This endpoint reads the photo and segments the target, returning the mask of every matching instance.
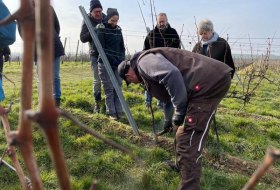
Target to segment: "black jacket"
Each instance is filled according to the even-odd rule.
[[[163,31],[159,30],[157,26],[156,26],[154,30],[150,31],[146,37],[143,50],[146,50],[157,47],[167,47],[180,48],[180,41],[179,36],[177,32],[173,27],[172,29],[168,23],[168,27],[164,30]]]
[[[201,42],[197,43],[194,47],[192,51],[212,58],[220,61],[227,64],[229,66],[233,69],[231,73],[232,73],[232,78],[235,72],[235,68],[232,56],[230,47],[226,40],[220,37],[217,40],[210,45],[209,44],[208,51],[206,52],[204,52]]]
[[[54,40],[54,56],[55,58],[58,57],[65,55],[64,48],[62,43],[60,39],[60,26],[58,18],[53,8],[52,8],[54,20],[54,32],[53,36]]]
[[[60,39],[60,26],[58,18],[55,12],[55,11],[51,5],[51,9],[53,13],[53,25],[54,23],[53,30],[53,34],[54,44],[53,42],[54,47],[53,52],[54,50],[54,58],[59,57],[65,55],[65,53],[63,45]],[[21,32],[21,25],[18,24],[18,30],[21,37],[22,37]],[[37,56],[36,47],[35,48],[35,53],[34,57],[35,63],[37,60]],[[36,44],[34,45],[36,46]]]
[[[85,43],[87,42],[89,43],[90,51],[90,55],[96,57],[96,58],[98,57],[98,53],[95,45],[93,41],[89,31],[85,22],[83,22],[80,34],[80,38],[81,42]],[[95,20],[89,13],[88,16],[91,22],[93,28],[95,29],[95,27],[99,24],[103,22],[106,16],[106,15],[102,13],[102,19],[100,20]]]

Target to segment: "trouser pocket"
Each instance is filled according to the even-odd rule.
[[[213,104],[203,103],[191,103],[188,105],[187,114],[186,112],[185,122],[184,124],[185,130],[194,130],[200,132],[198,131],[203,131],[207,128],[210,123],[211,119],[214,114]]]

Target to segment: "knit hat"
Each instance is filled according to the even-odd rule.
[[[116,15],[119,16],[119,14],[116,8],[108,8],[107,11],[107,20],[108,20],[112,17]]]
[[[97,8],[99,8],[103,9],[101,4],[99,0],[91,0],[90,3],[90,13],[93,9]]]

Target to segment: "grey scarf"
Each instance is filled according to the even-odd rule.
[[[201,47],[203,47],[203,45],[207,45],[211,44],[216,41],[217,41],[217,40],[219,36],[216,32],[213,32],[213,35],[211,39],[207,41],[205,41],[201,40]]]

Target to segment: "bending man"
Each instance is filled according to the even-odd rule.
[[[178,189],[183,190],[196,190],[200,189],[201,166],[201,154],[208,134],[210,121],[219,103],[226,94],[231,84],[231,68],[222,62],[212,59],[202,55],[183,50],[172,48],[156,48],[146,51],[137,53],[132,57],[130,61],[123,61],[118,68],[119,75],[128,83],[142,83],[151,94],[158,99],[165,102],[171,100],[175,111],[172,119],[173,125],[178,126],[175,137],[176,161],[177,166],[180,171],[181,181]]]

